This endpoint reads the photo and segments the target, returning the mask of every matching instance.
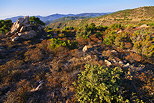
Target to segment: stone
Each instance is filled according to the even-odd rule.
[[[12,25],[10,33],[14,33],[18,31],[19,30],[21,25],[17,22],[16,22]]]
[[[116,32],[118,33],[118,34],[123,32],[124,31],[120,30]]]
[[[92,56],[88,55],[87,56],[82,59],[84,60],[88,60],[92,58],[90,57]]]
[[[107,66],[111,66],[112,64],[110,61],[106,60],[103,61],[105,62]]]
[[[121,61],[119,61],[119,64],[123,65],[123,62]]]
[[[18,40],[20,38],[18,37],[14,37],[12,40],[13,42]]]
[[[25,26],[30,24],[29,19],[29,17],[27,16],[23,18],[19,18],[15,23],[14,22],[11,28],[11,33],[14,33],[18,31],[22,32],[21,29],[22,26]],[[23,28],[22,29],[23,31]]]
[[[29,20],[29,16],[25,16],[24,18],[19,18],[17,22],[20,24],[25,25],[30,23]]]
[[[20,24],[24,22],[24,18],[20,18],[17,20],[17,24],[18,23]]]
[[[13,25],[12,24],[11,31],[7,34],[11,37],[9,38],[13,38],[10,40],[15,41],[25,39],[25,40],[30,39],[31,39],[36,36],[41,32],[44,30],[41,28],[44,28],[40,25],[38,26],[31,24],[30,25],[29,16],[27,16],[23,18],[19,18]]]
[[[140,28],[146,28],[150,27],[146,24],[144,24],[139,27]]]
[[[90,45],[85,45],[82,50],[84,52],[85,52],[89,49],[93,47]]]
[[[136,30],[144,28],[148,28],[150,27],[146,24],[144,24],[140,26],[135,28]]]
[[[128,63],[123,66],[124,67],[129,67],[131,65]]]
[[[20,34],[19,38],[26,39],[30,39],[36,36],[38,34],[33,30],[30,31],[21,33],[18,33],[19,36]]]
[[[115,63],[116,63],[116,60],[114,59],[111,60]]]
[[[25,16],[24,19],[23,23],[24,25],[29,24],[30,24],[29,20],[29,16]]]
[[[19,32],[25,32],[26,30],[26,26],[23,26],[21,27]]]
[[[111,50],[112,53],[117,53],[117,51],[115,50]]]
[[[38,86],[37,87],[32,89],[31,92],[35,92],[39,90],[42,86],[43,85],[43,81],[40,81]]]
[[[18,33],[18,36],[21,36],[22,34],[23,33]]]
[[[118,55],[118,52],[115,50],[111,50],[111,53],[116,56]]]

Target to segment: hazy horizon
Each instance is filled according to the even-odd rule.
[[[54,14],[71,14],[90,13],[98,13],[115,12],[120,10],[131,9],[146,6],[152,6],[154,5],[154,1],[152,0],[131,0],[127,1],[123,0],[96,0],[57,0],[58,1],[52,0],[13,0],[0,0],[0,19],[3,19],[18,16],[46,16]]]

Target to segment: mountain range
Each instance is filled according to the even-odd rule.
[[[38,17],[44,22],[47,23],[49,23],[57,19],[65,17],[83,17],[87,18],[100,16],[105,15],[111,13],[109,12],[107,13],[88,13],[74,14],[54,14],[47,16],[35,16]],[[18,18],[24,17],[22,16],[17,16],[15,17],[7,18],[4,20],[8,20],[9,19],[13,21],[11,22],[15,22]]]
[[[62,28],[66,26],[71,27],[69,26],[74,27],[81,27],[87,25],[85,24],[95,23],[97,25],[106,25],[106,26],[117,23],[123,24],[127,24],[134,23],[132,24],[140,23],[144,23],[142,24],[149,22],[153,22],[154,20],[154,6],[147,6],[143,7],[139,7],[139,8],[123,10],[116,12],[105,15],[104,15],[97,17],[90,18],[84,19],[71,20],[66,22],[65,20],[63,21],[61,21],[49,24],[50,27],[53,28],[60,28],[58,27]]]

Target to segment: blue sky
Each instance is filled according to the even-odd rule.
[[[135,8],[145,6],[154,6],[154,0],[0,0],[0,19],[3,19],[7,17],[10,17],[24,15],[22,16],[31,15],[38,15],[45,16],[57,13],[65,14],[69,14],[88,13],[97,13],[110,12],[127,9]]]

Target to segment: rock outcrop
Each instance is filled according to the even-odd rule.
[[[12,41],[17,41],[21,39],[25,40],[34,38],[35,37],[39,35],[43,30],[43,29],[42,25],[34,25],[30,23],[29,16],[25,16],[24,18],[20,18],[14,23],[13,24],[9,33],[6,34],[10,36]]]

